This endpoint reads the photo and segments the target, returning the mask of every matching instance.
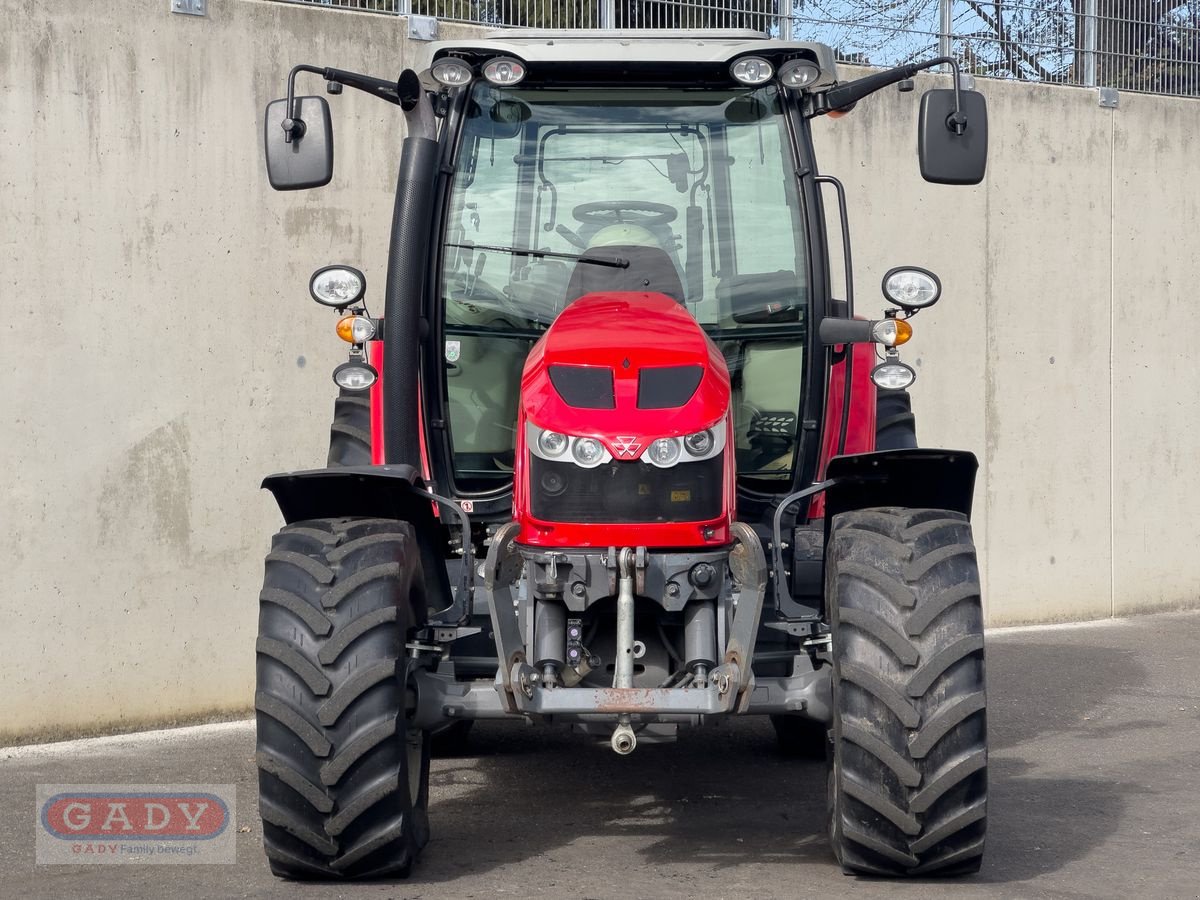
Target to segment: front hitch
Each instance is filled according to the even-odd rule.
[[[618,726],[631,726],[632,721],[676,721],[702,716],[747,712],[754,686],[751,664],[767,585],[767,564],[759,538],[749,526],[735,522],[732,529],[735,542],[728,559],[735,592],[735,605],[720,665],[708,672],[704,683],[680,687],[639,688],[633,686],[633,662],[634,552],[630,547],[618,551],[617,653],[612,687],[582,687],[548,683],[543,673],[531,663],[517,608],[520,595],[514,590],[525,562],[514,540],[519,527],[512,522],[495,533],[484,568],[484,580],[499,659],[496,687],[503,708],[513,714],[568,717],[617,716]],[[626,746],[623,727],[613,734],[613,745]]]

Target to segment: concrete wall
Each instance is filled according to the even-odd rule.
[[[878,282],[888,267],[909,262],[927,266],[943,276],[944,300],[914,320],[915,337],[904,353],[920,373],[913,394],[921,444],[973,449],[982,462],[974,517],[984,570],[985,599],[991,624],[1081,619],[1197,605],[1200,595],[1200,560],[1193,551],[1192,509],[1200,502],[1200,469],[1193,464],[1200,432],[1200,383],[1186,339],[1200,249],[1196,197],[1186,148],[1200,137],[1200,105],[1195,100],[1122,94],[1118,110],[1100,108],[1094,90],[979,81],[989,104],[991,151],[986,183],[973,188],[926,185],[918,177],[914,130],[921,89],[938,81],[930,76],[911,94],[888,91],[862,103],[849,117],[816,122],[815,134],[824,169],[844,179],[850,195],[858,311],[882,309]]]
[[[5,314],[0,329],[0,378],[3,388],[0,488],[6,558],[0,592],[0,734],[116,726],[249,707],[252,695],[257,596],[264,554],[280,517],[258,482],[268,472],[324,464],[333,389],[329,372],[345,355],[333,331],[336,316],[307,298],[307,276],[324,262],[359,261],[377,298],[384,282],[383,244],[390,219],[402,117],[396,109],[352,90],[334,100],[337,175],[324,192],[277,194],[267,184],[261,149],[262,108],[284,92],[288,67],[302,60],[385,74],[424,63],[425,44],[409,43],[397,19],[245,0],[211,0],[205,19],[171,14],[167,0],[85,4],[74,0],[0,0],[0,276]]]
[[[253,682],[253,635],[262,556],[280,519],[258,483],[264,473],[322,462],[332,395],[329,372],[342,357],[330,313],[307,300],[306,277],[320,262],[357,261],[378,297],[399,134],[395,110],[351,91],[334,101],[338,174],[324,192],[276,194],[267,186],[260,150],[261,108],[280,93],[288,65],[303,59],[384,74],[422,63],[423,45],[407,43],[403,20],[246,0],[211,0],[206,19],[172,15],[165,0],[82,5],[72,0],[0,0],[0,282],[5,291],[0,360],[4,405],[0,465],[7,557],[0,589],[0,740],[185,718],[248,708]],[[919,181],[914,153],[917,94],[885,93],[842,120],[818,125],[825,170],[843,176],[851,192],[860,310],[874,309],[881,272],[900,261],[926,264],[944,276],[946,299],[914,322],[921,441],[974,449],[983,463],[977,518],[992,623],[1090,617],[1193,604],[1200,561],[1190,550],[1189,508],[1200,496],[1200,476],[1190,464],[1200,401],[1185,346],[1190,279],[1198,249],[1187,150],[1199,136],[1195,101],[1123,96],[1119,111],[1100,110],[1088,91],[987,83],[994,151],[986,185],[973,189],[933,187]]]

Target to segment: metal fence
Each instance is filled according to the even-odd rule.
[[[598,28],[750,28],[782,36],[828,43],[843,61],[882,67],[935,54],[956,56],[965,71],[977,76],[1100,87],[1184,96],[1200,96],[1200,0],[1021,0],[1017,2],[982,2],[971,0],[733,0],[718,3],[701,0],[280,0],[307,4],[403,15],[413,14],[500,27]]]

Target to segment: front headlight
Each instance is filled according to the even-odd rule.
[[[724,451],[726,440],[726,426],[723,420],[708,428],[680,437],[671,436],[652,440],[644,448],[633,438],[615,438],[617,449],[627,461],[632,462],[636,453],[641,452],[636,458],[645,463],[661,468],[670,468],[677,464],[711,459]],[[575,436],[543,428],[527,421],[526,426],[526,444],[533,455],[547,461],[570,461],[583,468],[593,468],[613,461],[613,454],[601,439],[589,436]]]
[[[599,441],[592,438],[575,438],[572,442],[572,456],[576,463],[587,468],[593,467],[600,464],[603,460],[605,449]]]
[[[690,434],[682,438],[674,437],[658,439],[650,443],[640,458],[644,461],[661,468],[668,468],[677,464],[710,459],[724,450],[726,441],[726,426],[723,419],[709,428]]]
[[[611,461],[613,457],[601,441],[595,438],[573,436],[543,428],[526,422],[526,443],[531,453],[539,458],[550,461],[572,461],[583,468],[592,468]]]
[[[562,457],[568,448],[568,438],[563,434],[552,431],[540,431],[536,443],[544,458],[555,459]]]
[[[643,460],[661,468],[665,468],[673,466],[678,462],[682,452],[682,445],[680,439],[676,437],[662,438],[653,441],[643,455]]]
[[[710,428],[687,436],[684,440],[685,447],[691,455],[697,458],[704,458],[706,454],[710,452],[714,444],[714,437]]]

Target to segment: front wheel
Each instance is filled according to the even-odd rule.
[[[257,760],[265,851],[274,875],[296,879],[406,876],[428,837],[429,736],[409,726],[415,694],[407,689],[405,643],[414,625],[414,610],[424,609],[422,575],[416,539],[409,524],[390,520],[349,518],[306,521],[284,527],[274,538],[261,595],[257,660]]]
[[[962,514],[947,511],[886,508],[846,512],[833,518],[826,570],[826,593],[832,630],[834,720],[829,795],[830,838],[835,854],[846,873],[893,876],[958,875],[977,871],[982,861],[986,816],[987,762],[983,619],[977,564],[970,526]]]
[[[351,391],[341,388],[335,402],[333,419],[330,431],[330,440],[327,462],[328,467],[370,465],[372,460],[371,450],[370,401],[368,391]]]

